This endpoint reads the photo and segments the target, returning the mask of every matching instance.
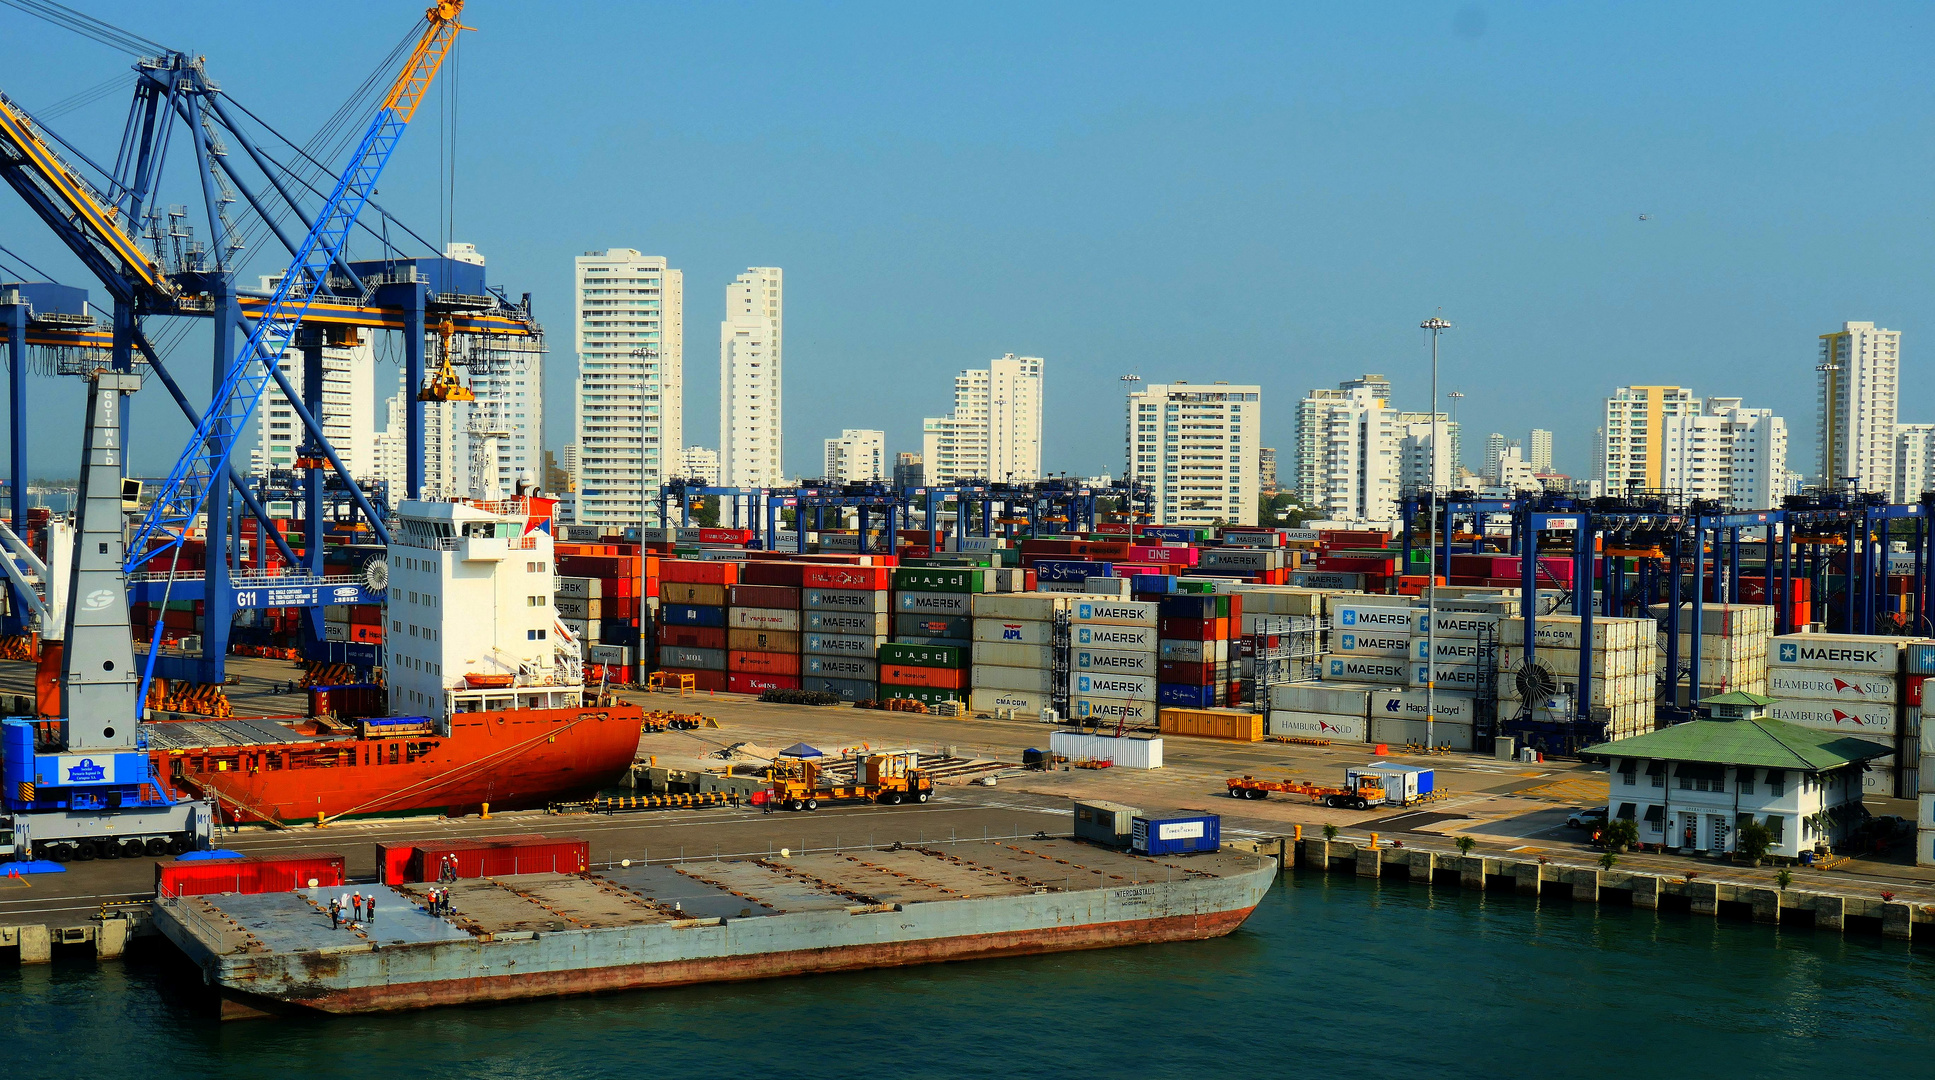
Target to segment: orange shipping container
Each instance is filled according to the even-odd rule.
[[[801,642],[799,632],[735,628],[728,631],[728,649],[734,651],[754,652],[799,653]]]
[[[728,671],[739,673],[797,676],[800,672],[800,657],[795,653],[733,651],[728,653]]]
[[[1261,715],[1242,710],[1166,708],[1159,710],[1159,727],[1162,734],[1228,739],[1249,742],[1260,742],[1263,737],[1263,719]]]
[[[737,583],[739,567],[736,562],[671,559],[660,560],[660,580],[663,585],[675,582],[725,586]]]
[[[966,668],[941,668],[891,664],[881,664],[879,672],[879,682],[885,684],[940,689],[959,690],[965,688]]]

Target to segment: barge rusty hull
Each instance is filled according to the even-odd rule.
[[[434,919],[415,907],[415,886],[376,889],[384,901],[373,934],[331,930],[320,890],[250,897],[192,897],[159,905],[156,925],[198,963],[221,995],[227,1019],[302,1011],[349,1014],[709,983],[1214,938],[1238,929],[1273,883],[1278,869],[1270,859],[1229,851],[1173,860],[1147,859],[1066,840],[949,844],[923,849],[637,868],[580,875],[541,874],[459,883],[454,918]]]

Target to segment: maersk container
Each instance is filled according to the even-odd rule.
[[[1131,852],[1151,856],[1165,856],[1212,852],[1220,849],[1220,816],[1215,814],[1190,814],[1178,812],[1171,814],[1137,814],[1132,821]]]
[[[856,657],[842,656],[805,655],[803,669],[807,676],[855,681],[877,682],[879,671],[877,660]]]
[[[1403,630],[1387,630],[1363,629],[1346,631],[1333,631],[1331,635],[1331,646],[1334,653],[1371,657],[1407,657],[1410,640]]]
[[[972,645],[972,663],[1010,667],[1052,668],[1054,656],[1053,647],[1047,644],[1022,644],[1001,642],[977,641]]]
[[[1239,572],[1248,576],[1255,576],[1281,568],[1283,555],[1280,551],[1263,549],[1229,548],[1214,548],[1202,550],[1200,564],[1205,570],[1225,570]]]
[[[802,604],[807,611],[834,611],[864,613],[886,613],[890,606],[890,594],[884,590],[861,590],[805,589]]]
[[[1313,571],[1295,570],[1290,573],[1290,584],[1297,587],[1332,590],[1361,591],[1364,586],[1364,574],[1323,571]]]
[[[885,637],[866,635],[832,634],[809,633],[803,635],[802,652],[806,654],[856,657],[876,660],[879,646],[885,643]]]
[[[1075,599],[1071,607],[1071,618],[1075,623],[1097,623],[1154,627],[1158,619],[1157,603],[1152,602],[1091,599]]]
[[[1156,671],[1156,653],[1147,650],[1131,651],[1098,650],[1078,647],[1072,650],[1072,663],[1074,671],[1085,673],[1111,673],[1127,675],[1152,676]]]
[[[1086,724],[1136,726],[1147,726],[1157,723],[1157,706],[1150,701],[1114,698],[1096,698],[1075,696],[1069,699],[1069,717]]]
[[[1319,668],[1323,678],[1335,681],[1362,682],[1402,686],[1409,682],[1411,663],[1401,658],[1367,657],[1345,654],[1327,654],[1320,658]]]
[[[1158,648],[1157,630],[1151,626],[1133,626],[1102,623],[1081,623],[1071,626],[1071,644],[1077,647],[1104,649],[1118,651],[1150,651]]]
[[[899,613],[948,616],[968,616],[971,610],[970,604],[971,594],[964,592],[925,592],[904,591],[895,593],[894,610]]]
[[[1070,696],[1143,700],[1152,701],[1156,699],[1156,681],[1153,677],[1073,672],[1070,678]]]
[[[832,611],[809,611],[803,613],[804,629],[810,632],[832,634],[857,635],[884,638],[891,633],[891,616],[887,613],[855,613]]]
[[[1367,631],[1393,634],[1401,637],[1408,636],[1414,624],[1415,608],[1386,604],[1368,604],[1353,602],[1338,602],[1331,605],[1333,633]]]
[[[1907,648],[1908,656],[1907,660],[1909,674],[1935,675],[1935,643],[1918,643],[1911,643]]]
[[[1173,661],[1189,663],[1220,663],[1229,660],[1230,641],[1226,639],[1206,641],[1171,639],[1163,639],[1159,642],[1158,659],[1162,661]]]

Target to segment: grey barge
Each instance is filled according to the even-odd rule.
[[[424,884],[168,898],[157,903],[156,924],[197,964],[220,995],[225,1019],[307,1010],[354,1013],[997,957],[1218,937],[1236,930],[1270,889],[1278,869],[1273,859],[1228,850],[1175,858],[1138,856],[1069,839],[970,842],[784,857],[634,866],[580,874],[536,874],[466,880],[451,886],[450,915],[434,916],[423,908]],[[334,929],[327,911],[328,896],[346,891],[378,894],[375,920]]]

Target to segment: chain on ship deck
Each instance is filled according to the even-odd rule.
[[[1230,851],[1170,859],[1139,857],[1066,839],[981,841],[740,861],[702,861],[617,868],[580,875],[546,873],[461,881],[449,887],[451,914],[432,917],[421,905],[429,885],[369,886],[171,899],[158,904],[157,923],[223,993],[225,1016],[256,1015],[286,1005],[352,1012],[724,980],[1219,936],[1240,924],[1275,879],[1273,861]],[[375,921],[333,929],[326,907],[330,895],[357,891],[378,896]]]

